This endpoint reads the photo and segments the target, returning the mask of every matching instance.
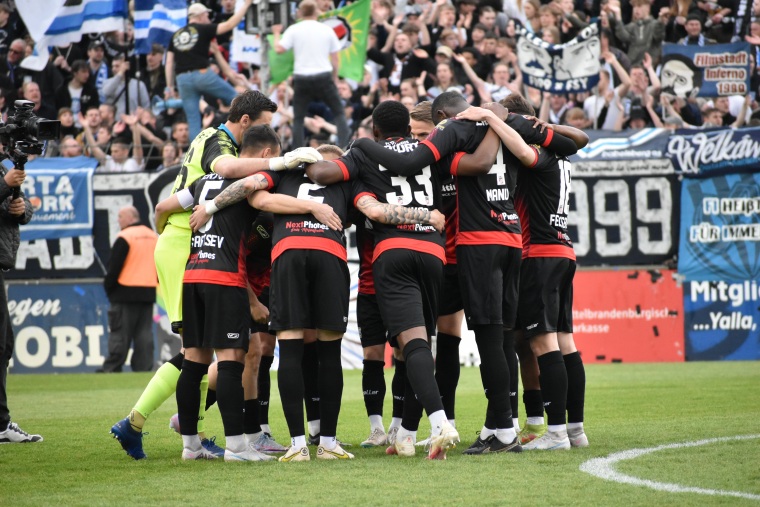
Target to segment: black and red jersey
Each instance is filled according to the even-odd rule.
[[[455,177],[449,173],[441,182],[441,211],[445,216],[445,252],[447,264],[456,264],[456,232],[458,218],[457,207],[457,193]]]
[[[268,286],[270,282],[272,241],[273,229],[273,215],[270,213],[260,212],[252,225],[246,241],[246,245],[248,252],[246,259],[246,267],[249,284],[255,294],[260,295],[264,287]]]
[[[342,169],[345,180],[361,180],[380,202],[430,210],[441,209],[441,182],[445,173],[441,165],[425,167],[413,176],[406,177],[397,175],[370,159],[361,150],[350,150],[335,162]],[[373,232],[375,236],[375,248],[373,260],[388,249],[399,248],[409,249],[431,254],[445,262],[444,237],[430,225],[383,224],[373,222]],[[389,139],[382,142],[384,148],[400,153],[410,152],[417,147],[418,142],[410,138],[400,138],[395,140]]]
[[[346,240],[343,230],[335,231],[320,222],[310,214],[276,214],[274,218],[272,262],[285,251],[291,249],[323,250],[347,261]],[[270,181],[270,188],[274,188],[277,193],[330,205],[345,225],[349,208],[362,195],[364,187],[359,182],[337,184],[325,186],[313,183],[301,169],[281,172],[265,171],[261,173]]]
[[[247,287],[246,258],[246,238],[248,231],[258,212],[250,206],[245,200],[219,211],[199,231],[192,234],[190,255],[187,262],[184,277],[184,283],[203,283],[230,286]],[[233,179],[225,179],[212,172],[195,181],[189,188],[193,194],[195,204],[202,204],[212,199],[237,180]]]
[[[360,262],[359,269],[359,278],[358,293],[363,294],[375,294],[374,280],[372,270],[372,262],[375,243],[371,222],[364,215],[357,211],[352,217],[356,232],[356,244]]]
[[[561,257],[575,260],[576,258],[571,241],[567,232],[567,218],[569,199],[571,188],[571,163],[565,158],[557,155],[552,151],[538,147],[538,161],[532,168],[520,167],[516,197],[516,206],[521,221],[523,233],[523,258],[534,257]]]

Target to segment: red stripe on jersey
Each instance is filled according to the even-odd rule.
[[[573,249],[564,245],[554,244],[531,244],[529,248],[527,257],[535,258],[536,257],[552,257],[567,258],[574,261],[577,259]],[[522,258],[526,258],[525,252]]]
[[[530,218],[525,201],[520,195],[515,198],[515,207],[520,220],[522,232],[522,245],[523,251],[522,258],[527,258],[530,245],[530,241],[531,237],[530,232]]]
[[[512,233],[501,231],[458,231],[456,242],[457,245],[502,245],[521,249],[523,245],[521,234]]]
[[[390,238],[382,241],[377,244],[374,251],[373,262],[384,252],[393,249],[406,249],[433,255],[441,260],[445,265],[446,259],[444,248],[436,244],[429,241],[418,240],[407,238]]]
[[[542,144],[543,147],[548,147],[552,140],[554,135],[554,133],[553,129],[549,128],[547,130],[547,135],[545,140]]]
[[[330,239],[302,236],[292,236],[281,239],[273,248],[272,253],[272,263],[280,255],[287,250],[293,249],[312,250],[320,250],[334,255],[347,263],[347,253],[344,246]]]
[[[446,218],[445,225],[446,240],[445,244],[446,256],[446,260],[447,264],[457,264],[456,255],[457,221],[458,217],[458,209],[455,207],[453,212]]]
[[[426,146],[430,149],[434,156],[436,162],[440,160],[441,156],[440,153],[436,147],[431,142],[426,139],[426,140],[418,144]]]
[[[450,173],[455,176],[457,176],[458,169],[458,165],[460,161],[466,153],[464,152],[460,152],[456,153],[451,163],[450,168]]]
[[[361,192],[361,193],[357,195],[354,199],[353,203],[355,207],[357,206],[357,202],[364,196],[369,196],[375,199],[376,199],[376,195],[374,193],[370,192]]]
[[[185,271],[183,283],[204,283],[218,285],[239,287],[246,288],[246,281],[245,276],[241,277],[240,273],[225,272],[216,270],[195,269]]]
[[[249,272],[247,277],[248,283],[254,293],[258,296],[260,296],[264,288],[270,284],[270,279],[271,269],[267,267],[267,269],[253,273]]]
[[[265,177],[268,182],[268,186],[265,190],[271,189],[274,187],[274,183],[273,180],[269,174],[265,172],[261,172],[260,174],[261,174]]]
[[[343,181],[349,181],[350,177],[349,172],[346,165],[339,159],[335,159],[337,160],[333,160],[339,167],[341,169],[343,177]]]
[[[533,163],[528,167],[532,168],[535,167],[539,160],[539,154],[537,149],[532,146],[530,146],[534,153],[534,159]]]

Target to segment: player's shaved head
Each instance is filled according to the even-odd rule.
[[[442,120],[448,118],[455,116],[469,107],[469,104],[461,93],[457,91],[448,91],[442,93],[434,99],[431,110],[433,123],[436,124]]]
[[[335,145],[329,144],[323,144],[316,148],[318,152],[322,155],[325,160],[333,160],[338,158],[342,156],[344,152],[340,147]]]

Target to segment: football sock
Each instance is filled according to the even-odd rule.
[[[512,414],[513,419],[517,420],[519,415],[519,401],[518,397],[519,383],[519,378],[518,359],[515,350],[515,332],[510,330],[503,333],[504,339],[503,349],[509,369],[509,397]],[[514,420],[514,427],[517,427],[517,422]]]
[[[335,437],[340,410],[344,383],[341,356],[341,339],[328,341],[320,341],[318,347],[319,378],[320,408],[320,434],[329,437]]]
[[[304,436],[303,421],[303,410],[304,384],[302,362],[304,344],[302,339],[290,339],[288,340],[279,340],[279,346],[280,354],[279,358],[278,379],[279,390],[284,413],[291,437]]]
[[[583,422],[576,422],[574,423],[568,423],[567,425],[567,430],[580,429],[582,432],[584,427],[583,425]]]
[[[585,385],[586,381],[584,364],[578,351],[563,356],[568,378],[567,409],[567,419],[568,423],[576,423],[583,422],[584,416],[585,390]]]
[[[250,400],[245,400],[244,405],[244,419],[243,428],[245,434],[253,434],[262,432],[259,417],[259,403],[258,399],[252,399]]]
[[[318,420],[320,415],[319,370],[318,342],[304,343],[302,363],[304,386],[304,401],[307,421]]]
[[[487,426],[483,426],[483,427],[480,432],[480,439],[485,440],[489,437],[496,434],[496,430],[492,428],[488,428]]]
[[[141,431],[145,420],[173,394],[175,393],[182,363],[177,364],[177,360],[181,361],[185,358],[183,354],[179,354],[170,361],[165,363],[159,368],[151,379],[135,405],[130,416],[130,422],[133,428],[137,431]]]
[[[544,411],[542,394],[540,390],[527,390],[523,392],[523,402],[525,407],[527,419],[527,424],[543,424]],[[540,418],[541,419],[540,423],[533,422]]]
[[[297,436],[291,437],[291,446],[295,448],[299,448],[304,447],[306,446],[306,442],[305,435],[301,435]]]
[[[428,344],[424,339],[413,339],[406,344],[403,351],[407,367],[407,376],[418,401],[422,405],[429,416],[439,411],[443,411],[443,406],[434,373],[434,360]]]
[[[335,436],[320,436],[320,445],[328,450],[334,450],[337,446],[337,440]]]
[[[547,424],[547,431],[555,433],[564,433],[568,430],[566,424],[561,424],[553,425],[549,424],[548,426]]]
[[[415,394],[410,381],[408,377],[405,380],[405,389],[403,399],[403,406],[401,422],[401,427],[414,432],[418,430],[419,425],[423,412],[423,408]]]
[[[397,441],[401,441],[405,438],[409,436],[411,436],[414,442],[416,442],[417,436],[417,430],[411,430],[407,429],[402,425],[399,429],[397,436]]]
[[[218,367],[217,394],[219,408],[224,428],[225,436],[242,436],[244,432],[244,393],[242,383],[242,375],[244,368],[244,364],[236,361],[218,361]]]
[[[549,352],[537,357],[540,373],[540,386],[548,421],[548,425],[552,426],[565,425],[566,421],[566,405],[568,385],[568,379],[563,358],[561,352],[557,350]]]
[[[209,365],[195,362],[185,359],[182,366],[182,371],[176,383],[176,396],[180,429],[182,435],[198,435],[198,415],[200,404],[200,386],[203,376],[207,374]]]
[[[183,445],[184,448],[194,451],[199,451],[202,446],[201,441],[198,435],[194,434],[195,435],[182,435]]]
[[[384,429],[383,420],[381,415],[370,415],[369,418],[370,425],[372,430],[377,429],[384,431]]]
[[[209,408],[210,408],[216,403],[217,399],[216,390],[212,389],[207,389],[207,393],[205,405],[205,409],[207,412]]]
[[[321,420],[318,419],[314,420],[308,421],[308,425],[309,435],[312,436],[318,436],[321,432],[320,421]]]
[[[271,383],[270,371],[274,360],[274,356],[262,356],[261,359],[258,377],[258,397],[260,412],[259,416],[262,425],[268,425],[268,418],[270,397]]]
[[[389,433],[392,428],[400,428],[402,423],[402,419],[401,418],[393,417],[389,426],[388,429]]]
[[[208,385],[209,385],[208,375],[206,374],[202,379],[199,387],[200,397],[200,401],[198,419],[198,432],[201,434],[205,433],[205,417]]]
[[[449,419],[455,419],[455,396],[460,374],[459,346],[461,338],[457,336],[439,332],[437,336],[437,340],[435,364],[435,377],[443,403],[444,409]]]
[[[513,428],[511,409],[509,402],[509,375],[508,366],[503,349],[503,333],[501,325],[479,325],[474,327],[476,342],[481,360],[481,374],[489,408],[493,412],[494,424],[497,429]]]
[[[394,420],[402,418],[404,403],[404,398],[407,380],[406,373],[406,362],[397,359],[395,363],[394,374],[391,386],[393,399],[392,408],[392,416]]]
[[[386,392],[386,388],[383,369],[385,363],[382,361],[363,359],[362,383],[362,387],[366,411],[368,416],[379,415],[382,419],[383,409],[383,402]]]
[[[503,443],[508,444],[515,440],[516,436],[516,432],[513,426],[509,428],[501,428],[496,430],[496,435],[497,439]]]
[[[271,429],[269,426],[269,424],[263,423],[259,426],[261,426],[263,432],[271,435]]]
[[[441,434],[442,425],[447,422],[445,410],[441,409],[432,413],[432,414],[427,415],[431,426],[431,435],[435,436]]]
[[[244,435],[230,435],[225,437],[225,447],[232,452],[241,452],[246,450],[247,444],[246,439]]]

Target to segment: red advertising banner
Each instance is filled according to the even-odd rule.
[[[634,362],[684,362],[684,336],[683,297],[682,290],[673,279],[673,271],[661,270],[579,271],[575,274],[574,287],[573,321],[575,342],[585,363]]]

